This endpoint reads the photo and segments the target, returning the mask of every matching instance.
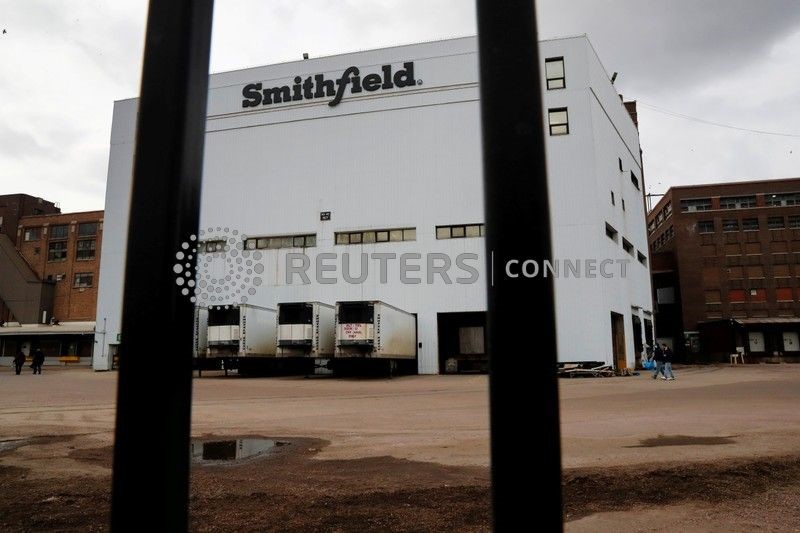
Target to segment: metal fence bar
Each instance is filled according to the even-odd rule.
[[[516,530],[523,524],[530,524],[537,530],[562,531],[561,475],[554,296],[551,277],[513,278],[506,274],[507,261],[534,259],[542,266],[544,259],[552,259],[549,209],[535,8],[534,0],[477,0],[487,258],[491,280],[488,290],[488,348],[490,360],[491,457],[494,524],[496,530]],[[534,430],[538,442],[532,444],[521,439],[524,430]]]
[[[143,530],[155,527],[167,531],[185,531],[188,526],[189,448],[192,375],[193,302],[181,291],[189,286],[185,271],[194,272],[196,242],[190,237],[198,233],[213,0],[150,0],[137,128],[130,218],[128,236],[115,438],[111,526],[116,531]],[[182,287],[175,280],[184,276]]]

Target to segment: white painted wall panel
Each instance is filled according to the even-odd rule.
[[[262,250],[257,262],[263,265],[262,282],[248,298],[248,303],[273,308],[280,302],[309,301],[380,300],[418,315],[419,372],[438,373],[437,313],[486,310],[484,243],[482,238],[436,240],[435,226],[483,222],[483,203],[476,42],[472,37],[313,59],[212,75],[207,130],[201,220],[205,238],[228,236],[234,230],[248,236],[316,233],[318,246],[306,249],[313,264],[319,254],[349,252],[350,272],[360,273],[360,252],[471,254],[479,256],[469,264],[479,271],[479,284],[446,283],[438,277],[429,285],[422,270],[422,283],[409,285],[399,283],[399,261],[389,262],[388,283],[378,281],[376,261],[369,260],[371,273],[366,282],[354,285],[341,280],[333,285],[313,281],[309,284],[286,283],[286,256],[298,249]],[[547,107],[569,107],[570,135],[546,138],[555,257],[576,260],[631,257],[605,236],[604,225],[608,221],[644,252],[647,248],[643,209],[628,178],[615,165],[620,153],[627,167],[638,167],[638,135],[585,36],[541,42],[541,57],[565,57],[566,89],[544,93],[545,121]],[[649,273],[634,260],[630,266],[636,275],[625,279],[558,279],[556,285],[559,361],[611,360],[610,310],[624,314],[630,365],[632,361],[631,305],[651,311]],[[107,317],[106,345],[119,333],[126,227],[131,178],[136,99],[115,104],[97,324]],[[289,83],[293,77],[323,73],[336,79],[347,66],[357,65],[364,75],[390,63],[396,68],[413,59],[421,85],[347,97],[337,107],[329,107],[325,99],[242,110],[241,88],[252,81]],[[414,242],[334,245],[334,232],[414,226],[418,232]],[[210,277],[223,277],[227,267],[223,259],[208,266]],[[108,369],[109,360],[95,356],[95,369]],[[610,205],[610,189],[620,190],[616,208]],[[331,221],[320,222],[320,211],[331,211]],[[625,197],[627,212],[621,213],[619,199]],[[453,279],[465,273],[452,269]]]

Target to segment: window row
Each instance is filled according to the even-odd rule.
[[[675,233],[674,226],[670,226],[653,241],[652,248],[654,251],[660,249],[675,237]]]
[[[67,239],[69,235],[69,225],[54,225],[48,227],[49,240],[60,240]],[[79,223],[77,231],[78,237],[87,237],[96,236],[98,231],[99,223],[94,222],[92,223]],[[38,241],[42,238],[43,232],[43,227],[32,227],[24,230],[23,239],[26,242]]]
[[[480,237],[485,235],[485,228],[484,224],[472,224],[470,225],[463,225],[441,226],[436,226],[436,238],[440,239],[463,238]]]
[[[96,239],[82,239],[77,241],[76,246],[75,259],[79,261],[94,260],[96,256]],[[47,262],[59,262],[66,261],[68,256],[68,241],[55,241],[48,243],[48,250]],[[39,248],[36,248],[36,253],[38,253]]]
[[[416,228],[398,228],[396,229],[373,230],[354,232],[339,232],[335,234],[335,244],[363,244],[386,242],[416,241]]]
[[[719,209],[740,209],[753,208],[758,206],[757,195],[744,195],[740,196],[719,197]],[[764,194],[764,205],[768,207],[774,207],[793,206],[800,205],[800,192],[792,192],[788,193]],[[712,198],[694,198],[681,200],[681,212],[690,212],[705,211],[714,209],[712,201]]]
[[[781,216],[773,217],[767,217],[767,228],[773,230],[788,228],[793,229],[800,229],[800,215],[793,215],[788,217],[788,227],[786,218]],[[715,233],[716,229],[716,225],[714,220],[702,220],[697,222],[697,232],[701,234]],[[757,231],[759,228],[759,218],[746,218],[741,220],[741,229],[744,231]],[[722,232],[734,232],[739,231],[740,225],[738,219],[724,219],[722,222]]]
[[[625,252],[632,256],[634,256],[642,265],[647,266],[647,257],[639,251],[635,250],[634,245],[624,237],[622,239],[622,246]],[[619,243],[619,236],[618,232],[614,227],[607,223],[605,225],[605,232],[607,237],[608,237],[616,243]]]
[[[416,241],[416,228],[396,228],[375,230],[335,232],[335,244],[366,244],[387,242]],[[316,246],[316,234],[308,234],[304,235],[295,235],[246,238],[244,246],[246,250],[289,248],[303,248]],[[442,239],[485,237],[485,224],[468,224],[436,226],[436,239]],[[198,248],[201,253],[225,252],[228,245],[225,240],[207,240],[199,243]],[[79,255],[81,252],[81,241],[79,241]]]
[[[763,288],[753,288],[749,289],[728,289],[728,303],[764,303],[768,301],[767,295],[767,290]],[[791,302],[795,300],[794,295],[794,290],[790,287],[780,287],[775,289],[775,301],[780,302]],[[722,295],[720,290],[706,290],[705,295],[705,304],[718,304],[722,303]]]
[[[245,240],[245,248],[249,250],[260,249],[298,248],[312,247],[316,246],[316,234],[307,234],[305,235],[279,236],[251,238]]]

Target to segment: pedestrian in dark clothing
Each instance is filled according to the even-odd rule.
[[[18,350],[14,358],[13,362],[15,370],[16,375],[20,375],[23,366],[25,362],[26,357],[22,350]]]
[[[44,354],[40,348],[37,348],[34,352],[32,358],[32,363],[31,365],[33,369],[33,374],[41,374],[42,368],[45,358]]]
[[[674,375],[672,371],[672,364],[674,355],[672,350],[665,344],[663,344],[664,364],[664,369],[663,373],[665,379],[671,380],[675,379]]]
[[[654,379],[658,378],[659,373],[662,374],[662,379],[666,380],[666,376],[664,374],[664,362],[665,364],[664,352],[660,346],[657,343],[654,349],[654,354],[653,358],[656,364],[652,377]]]

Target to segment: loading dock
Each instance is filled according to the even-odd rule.
[[[438,313],[437,320],[439,343],[439,373],[488,372],[488,359],[486,347],[486,312],[462,312],[460,313]]]

